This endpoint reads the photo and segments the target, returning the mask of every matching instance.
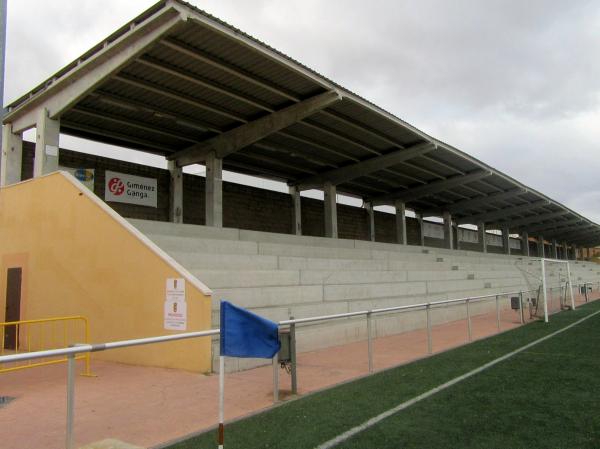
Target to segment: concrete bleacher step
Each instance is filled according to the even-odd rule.
[[[154,234],[148,234],[147,236],[160,247],[168,252],[187,252],[221,254],[259,254],[257,242],[233,240],[210,239]]]
[[[195,276],[213,289],[248,287],[271,286],[292,286],[301,284],[301,272],[298,270],[237,270],[233,272],[227,269],[216,270],[208,269],[201,269],[191,271]],[[315,284],[302,282],[305,286]]]
[[[300,318],[474,296],[533,289],[539,286],[540,268],[539,260],[520,257],[385,243],[280,234],[212,227],[131,220],[133,224],[167,253],[213,290],[212,320],[215,327],[219,324],[219,300],[226,299],[275,321],[285,320],[291,316]],[[298,346],[304,350],[351,341],[365,332],[365,321],[358,319],[318,326],[319,332],[305,336]],[[378,319],[374,332],[382,335],[425,325],[423,313],[389,315]],[[598,265],[578,262],[570,265],[573,281],[583,281],[596,277],[600,270]],[[465,306],[436,309],[435,319],[443,321],[463,317]],[[547,265],[547,274],[552,281],[565,276],[566,265]],[[494,310],[494,301],[475,305],[473,310]],[[261,362],[243,361],[233,370],[254,366]]]
[[[231,254],[216,254],[188,252],[169,252],[169,255],[189,270],[192,271],[203,269],[226,269],[234,271],[237,270],[278,270],[278,256]]]

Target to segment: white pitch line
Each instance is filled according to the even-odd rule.
[[[387,418],[427,398],[483,371],[524,351],[545,341],[575,326],[600,313],[599,310],[569,325],[543,337],[502,356],[487,363],[475,369],[453,379],[411,399],[400,404],[380,414],[357,426],[318,446],[316,449],[330,449],[375,425]]]

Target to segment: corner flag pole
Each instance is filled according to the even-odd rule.
[[[219,359],[219,417],[218,440],[218,449],[224,449],[224,386],[225,356],[221,355]]]

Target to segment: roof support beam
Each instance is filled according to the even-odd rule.
[[[443,206],[443,209],[453,213],[459,213],[463,211],[472,209],[482,205],[488,205],[493,202],[498,201],[502,201],[508,199],[517,197],[526,192],[526,189],[520,188],[515,188],[505,191],[491,194],[470,199],[464,200],[449,204]],[[437,215],[442,211],[428,211],[424,214]]]
[[[377,198],[372,199],[373,205],[379,205],[390,204],[397,200],[405,202],[413,201],[463,184],[476,181],[485,177],[493,175],[491,171],[483,170],[476,170],[463,176],[459,175],[440,180],[433,181],[427,184],[406,190],[395,191]]]
[[[336,238],[338,237],[337,208],[337,197],[336,186],[330,183],[326,183],[323,189],[324,195],[324,205],[325,237]]]
[[[591,235],[591,236],[573,239],[571,239],[571,242],[578,245],[589,246],[587,247],[596,246],[600,243],[600,234],[595,234],[597,235]]]
[[[529,240],[529,235],[526,231],[521,234],[521,247],[522,255],[526,257],[530,257]]]
[[[497,224],[509,226],[513,229],[517,229],[524,226],[528,224],[535,223],[560,217],[569,213],[567,210],[562,210],[560,211],[538,214],[534,216],[527,217],[519,219],[510,220],[510,219]]]
[[[443,221],[444,243],[444,247],[450,249],[454,249],[453,229],[452,222],[452,215],[448,212],[444,212],[443,217]]]
[[[283,109],[245,124],[207,140],[175,153],[168,158],[177,161],[177,166],[184,166],[204,161],[208,153],[213,152],[219,158],[223,158],[244,148],[307,117],[319,110],[343,99],[338,91],[328,91]]]
[[[12,128],[10,124],[5,124],[2,129],[2,152],[0,164],[0,186],[4,186],[16,183],[21,181],[23,145],[22,134],[16,134],[12,132]]]
[[[324,183],[328,181],[336,185],[397,164],[404,161],[411,159],[432,151],[436,149],[435,144],[429,142],[415,145],[403,150],[399,150],[379,156],[374,157],[342,167],[302,179],[294,183],[300,190],[306,190],[321,187]]]
[[[532,203],[528,203],[516,206],[512,206],[505,208],[475,215],[458,220],[459,224],[474,224],[481,221],[488,223],[508,215],[512,215],[533,210],[531,209],[542,207],[548,205],[550,201],[540,200]]]
[[[405,203],[396,200],[395,205],[396,218],[395,216],[396,237],[397,243],[407,245],[407,238],[406,215],[406,210]]]
[[[485,226],[485,223],[481,222],[480,221],[477,225],[478,231],[478,241],[480,245],[482,253],[487,253],[487,234]]]
[[[21,132],[31,127],[36,123],[39,109],[46,108],[51,119],[58,117],[86,94],[90,92],[112,75],[118,71],[166,34],[170,32],[177,26],[184,23],[184,19],[178,11],[169,5],[159,11],[150,19],[139,24],[85,61],[82,61],[76,69],[55,81],[47,88],[43,90],[33,99],[26,102],[22,108],[18,107],[5,116],[4,121],[13,124],[13,132]]]
[[[60,120],[56,120],[49,118],[47,109],[41,109],[36,127],[36,140],[34,161],[33,176],[38,177],[58,170],[59,156]]]
[[[574,229],[560,233],[553,234],[553,237],[560,240],[567,239],[572,240],[576,240],[580,238],[584,239],[590,237],[588,236],[600,235],[600,230],[596,228],[591,229],[582,231],[580,230]]]
[[[539,232],[545,232],[549,235],[558,230],[564,231],[565,228],[570,228],[574,229],[583,226],[587,227],[593,225],[584,223],[581,218],[571,218],[571,219],[550,223],[537,225],[532,227],[527,227],[527,231],[533,234]]]

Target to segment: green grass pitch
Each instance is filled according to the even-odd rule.
[[[487,448],[600,448],[600,313],[578,325],[388,418],[337,446],[341,448]],[[600,309],[600,300],[575,310],[553,315],[549,324],[538,322],[425,359],[292,401],[258,415],[227,425],[225,444],[226,449],[282,448],[291,449],[311,449],[387,410],[428,390],[574,322]],[[168,449],[216,448],[216,433],[212,431],[173,445]]]

